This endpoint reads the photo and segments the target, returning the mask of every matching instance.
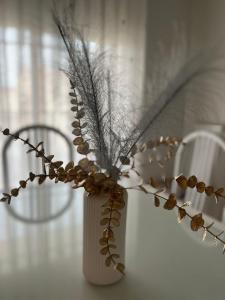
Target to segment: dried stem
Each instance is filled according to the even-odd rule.
[[[19,187],[11,189],[10,193],[3,193],[3,198],[0,199],[1,202],[7,202],[9,205],[11,202],[11,198],[13,197],[17,197],[21,189],[25,189],[27,187],[27,183],[30,182],[32,182],[34,179],[39,178],[39,184],[43,183],[48,176],[49,178],[49,175],[45,174],[35,174],[31,172],[30,173],[28,178],[24,180],[20,180],[20,184]]]
[[[168,198],[165,197],[156,192],[152,192],[148,191],[144,188],[141,186],[137,186],[139,187],[132,188],[130,189],[135,189],[140,191],[144,191],[147,194],[151,194],[149,195],[160,197],[158,198],[165,200],[163,201],[168,201]],[[223,240],[217,235],[211,231],[208,227],[209,226],[201,225],[201,227],[205,230],[215,239],[219,241],[225,246],[225,241]],[[192,221],[194,217],[195,216],[190,215],[187,211],[186,214]],[[176,207],[179,209],[183,209],[183,206],[181,206],[177,204],[175,204],[175,208]]]
[[[44,158],[47,163],[51,163],[51,160],[47,157],[46,157],[44,153],[44,149],[38,150],[37,147],[36,147],[30,143],[28,139],[26,139],[26,140],[14,134],[10,133],[8,129],[7,128],[2,131],[1,132],[5,135],[13,137],[16,140],[18,140],[22,141],[22,142],[30,147],[30,149],[36,152],[38,158],[39,157]]]

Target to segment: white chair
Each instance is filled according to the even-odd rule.
[[[72,199],[72,188],[68,185],[62,186],[59,184],[54,184],[53,182],[45,183],[38,187],[35,183],[30,183],[27,189],[21,191],[18,197],[13,200],[10,205],[6,204],[6,207],[10,215],[21,221],[29,223],[42,223],[47,222],[60,216],[70,206]],[[43,172],[42,167],[42,163],[40,158],[36,158],[34,152],[26,154],[27,147],[21,141],[16,141],[10,136],[3,147],[3,168],[4,190],[7,191],[12,188],[17,187],[19,180],[28,178],[30,170],[31,171],[38,175]],[[33,125],[19,129],[15,134],[29,140],[32,144],[37,145],[39,141],[44,141],[44,148],[46,152],[46,155],[55,154],[56,159],[68,162],[73,160],[73,153],[72,144],[68,138],[63,133],[57,129],[46,125]],[[65,190],[61,191],[63,187]]]
[[[185,168],[187,173],[183,174],[187,177],[192,175],[196,175],[199,179],[203,181],[207,184],[210,184],[212,173],[213,168],[217,160],[218,155],[222,150],[225,158],[225,142],[222,138],[215,134],[207,131],[202,130],[198,130],[191,133],[185,136],[183,140],[184,144],[179,146],[175,157],[174,172],[174,177],[182,173]],[[204,193],[201,194],[196,192],[196,190],[188,188],[183,196],[183,202],[191,201],[193,209],[202,212],[206,204],[206,194]],[[186,148],[191,145],[191,149],[189,149],[189,158],[191,157],[190,161],[185,161],[184,152]],[[173,185],[173,191],[177,191],[177,186],[175,182]],[[216,208],[221,210],[220,205]],[[180,195],[181,199],[182,197],[181,193]],[[183,168],[180,166],[183,165]]]

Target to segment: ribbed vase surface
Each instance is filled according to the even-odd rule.
[[[100,221],[102,217],[101,214],[103,210],[102,206],[107,200],[107,196],[104,194],[93,196],[89,196],[85,191],[84,196],[84,210],[83,243],[83,272],[85,277],[88,282],[98,285],[107,285],[115,283],[121,279],[123,275],[114,269],[112,266],[108,267],[105,264],[105,256],[100,253],[101,245],[99,244],[99,240],[102,236],[104,226],[100,225]],[[115,250],[120,256],[119,262],[125,263],[125,246],[126,224],[127,200],[127,193],[125,190],[124,195],[125,206],[121,211],[120,227],[114,227],[113,229],[115,236],[115,243],[117,247]]]

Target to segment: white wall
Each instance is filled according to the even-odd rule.
[[[180,93],[176,97],[171,105],[165,111],[154,125],[149,132],[149,139],[153,136],[166,135],[183,136],[203,123],[216,124],[225,124],[225,61],[223,57],[225,53],[225,0],[219,0],[215,1],[211,0],[187,0],[153,1],[148,1],[146,47],[146,65],[145,102],[146,106],[150,105],[165,85],[168,79],[172,79],[174,75],[182,66],[187,61],[192,57],[198,55],[198,61],[206,68],[210,70],[197,77]],[[172,173],[173,165],[171,164],[166,172],[169,174]],[[152,168],[153,174],[156,168]],[[146,176],[150,173],[146,170]],[[152,93],[152,85],[154,88]]]

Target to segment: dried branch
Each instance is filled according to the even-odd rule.
[[[133,188],[135,189],[143,191],[147,194],[153,195],[154,196],[154,200],[155,202],[157,198],[157,207],[159,206],[158,202],[159,198],[165,201],[164,209],[172,210],[175,206],[178,210],[179,220],[181,221],[185,216],[189,217],[191,220],[191,228],[193,231],[197,231],[201,228],[206,232],[211,235],[214,239],[222,243],[223,245],[223,252],[225,245],[225,241],[220,238],[221,232],[220,234],[216,234],[212,231],[210,230],[211,224],[207,226],[205,225],[204,224],[204,220],[201,213],[193,216],[186,211],[183,206],[178,205],[176,201],[176,197],[175,194],[170,194],[168,198],[159,194],[159,193],[155,192],[151,192],[146,189],[142,186],[138,186],[140,187]]]
[[[28,183],[34,181],[34,179],[38,178],[38,183],[41,184],[45,181],[48,176],[49,178],[49,175],[45,174],[35,174],[31,172],[30,172],[28,178],[24,180],[20,180],[19,185],[18,187],[14,188],[13,187],[9,193],[3,193],[3,197],[0,200],[2,202],[7,202],[9,205],[11,202],[12,197],[16,197],[18,196],[21,189],[25,189],[26,188]]]

